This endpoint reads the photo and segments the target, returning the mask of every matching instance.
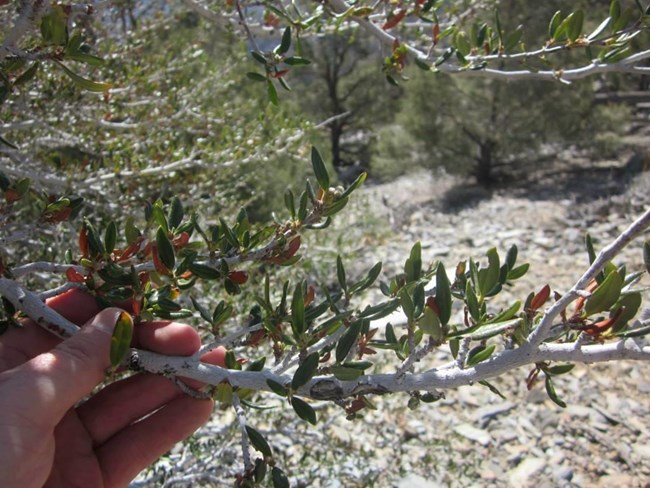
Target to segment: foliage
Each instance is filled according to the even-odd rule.
[[[574,362],[649,358],[649,351],[633,340],[650,332],[648,321],[636,318],[646,292],[637,283],[650,269],[650,243],[644,247],[645,270],[630,270],[612,261],[621,249],[650,226],[650,210],[640,217],[610,245],[597,253],[589,235],[585,244],[591,265],[570,290],[561,292],[544,283],[500,309],[492,306],[493,299],[526,273],[529,265],[519,263],[518,248],[488,249],[481,258],[469,257],[448,270],[443,262],[424,263],[420,242],[414,244],[399,273],[383,278],[381,261],[355,277],[340,254],[331,264],[332,281],[324,285],[296,277],[288,281],[275,272],[299,263],[305,231],[325,231],[365,180],[365,172],[345,188],[335,186],[328,164],[314,146],[306,150],[301,117],[282,107],[278,88],[289,90],[288,80],[311,61],[298,52],[301,39],[322,29],[343,30],[356,21],[390,48],[381,64],[386,79],[393,85],[404,79],[409,55],[420,70],[471,76],[554,79],[567,81],[612,70],[644,72],[635,63],[650,56],[630,41],[646,29],[648,11],[639,4],[621,12],[618,0],[609,4],[609,18],[587,36],[584,10],[554,14],[544,34],[542,51],[527,52],[520,29],[502,22],[498,12],[489,7],[490,21],[449,22],[464,11],[462,1],[448,8],[440,1],[365,6],[332,0],[308,13],[296,7],[267,1],[265,11],[244,12],[237,0],[215,12],[193,3],[194,12],[161,8],[146,16],[122,4],[122,24],[142,30],[117,34],[88,19],[92,12],[28,2],[18,14],[1,50],[4,172],[0,173],[2,245],[0,259],[1,331],[18,326],[22,316],[36,318],[50,331],[67,338],[79,329],[46,306],[45,298],[79,287],[103,304],[123,306],[132,314],[120,314],[111,350],[111,363],[170,377],[190,396],[214,398],[235,410],[241,424],[243,469],[236,478],[237,486],[251,486],[270,479],[274,486],[289,486],[277,448],[250,422],[258,399],[273,394],[309,425],[320,421],[312,400],[334,402],[350,420],[375,407],[373,396],[407,391],[411,408],[441,399],[440,389],[478,383],[500,394],[488,380],[524,364],[532,368],[526,382],[531,387],[542,372],[548,397],[560,407],[566,406],[553,386],[556,376],[569,373]],[[507,119],[535,136],[552,129],[536,127],[518,105],[523,98],[541,111],[554,110],[545,97],[551,94],[572,104],[554,130],[584,132],[581,122],[591,106],[579,90],[576,102],[561,85],[518,84],[515,91],[490,79],[487,103],[465,79],[424,86],[420,79],[412,82],[412,104],[435,115],[430,122],[402,120],[401,133],[416,140],[436,135],[430,150],[444,157],[448,141],[467,158],[454,132],[480,139],[490,150],[529,147],[534,141],[526,137],[520,146],[500,134]],[[133,328],[155,319],[192,320],[204,333],[206,344],[192,357],[168,357],[129,347]],[[240,46],[218,20],[238,20],[248,38],[252,69],[240,66]],[[449,348],[454,361],[428,369],[418,368],[419,363],[441,347]],[[200,363],[202,354],[222,345],[228,348],[225,368]],[[455,98],[466,104],[449,133],[450,121],[437,116]],[[572,52],[591,50],[600,60],[581,71]],[[380,375],[374,357],[380,349],[393,360],[393,373]],[[373,322],[400,310],[405,323],[374,327]],[[522,72],[507,67],[522,62],[552,63],[551,70],[530,67]],[[408,34],[408,18],[420,19],[431,31]],[[263,218],[278,199],[283,203],[271,222],[256,223],[251,216]],[[365,292],[377,285],[383,296],[371,304],[364,303]],[[255,23],[272,38],[263,45],[252,32]],[[206,382],[202,389],[189,388],[180,377]],[[302,180],[300,186],[279,191],[294,178]],[[400,158],[405,156],[403,144],[392,144]],[[34,19],[40,32],[30,32],[28,19]],[[379,24],[367,21],[370,14],[382,16]],[[400,40],[387,33],[406,29]],[[211,22],[209,29],[198,29],[204,18]],[[417,49],[432,43],[428,56]],[[260,163],[271,164],[272,171],[261,171]]]

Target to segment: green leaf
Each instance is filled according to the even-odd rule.
[[[597,287],[589,298],[585,301],[585,314],[588,316],[608,309],[617,302],[620,295],[624,280],[618,272],[613,272],[608,274],[604,281]]]
[[[131,245],[140,236],[140,232],[135,226],[133,217],[129,216],[126,220],[125,225],[125,237],[128,245]]]
[[[317,421],[316,413],[312,407],[308,403],[303,400],[295,396],[291,398],[291,404],[293,408],[296,413],[301,419],[305,420],[313,425],[316,425]]]
[[[558,9],[552,17],[549,23],[548,32],[549,38],[554,41],[557,37],[556,36],[557,30],[562,20],[562,13]]]
[[[0,143],[1,143],[13,149],[18,149],[18,147],[14,144],[9,141],[0,135]]]
[[[267,384],[273,392],[280,396],[285,397],[289,394],[289,390],[281,384],[273,380],[269,379],[266,380]]]
[[[287,26],[284,31],[282,38],[281,43],[276,49],[277,54],[284,54],[290,49],[291,45],[291,27]]]
[[[275,465],[272,469],[272,476],[273,488],[291,488],[287,477],[283,471]]]
[[[326,207],[322,213],[322,215],[328,217],[333,215],[337,213],[343,209],[347,204],[349,200],[347,197],[343,198],[339,197],[335,202],[328,205]]]
[[[349,294],[358,293],[366,289],[372,285],[377,278],[381,272],[382,266],[382,262],[377,262],[369,271],[365,278],[354,284],[350,286],[349,290]]]
[[[339,284],[340,285],[342,290],[345,291],[347,290],[347,285],[345,271],[342,261],[341,256],[337,254],[337,276]]]
[[[305,329],[304,301],[303,288],[303,283],[301,281],[295,286],[291,306],[291,323],[294,336],[297,340],[303,333]]]
[[[584,14],[583,10],[579,9],[570,15],[570,20],[567,26],[567,36],[572,43],[581,36],[584,20]]]
[[[117,368],[128,355],[133,334],[133,321],[130,315],[125,312],[121,312],[118,317],[115,326],[111,339],[110,354],[110,361],[113,369]]]
[[[482,296],[487,296],[492,289],[496,286],[499,280],[500,270],[500,262],[497,250],[494,248],[489,249],[486,254],[488,258],[488,267],[484,269],[479,270],[479,291]]]
[[[404,267],[404,271],[406,275],[407,281],[411,282],[419,279],[421,275],[422,270],[421,247],[421,242],[419,241],[412,246],[409,257],[406,261]]]
[[[184,216],[184,210],[181,202],[178,197],[174,196],[172,199],[168,217],[168,224],[171,229],[177,228],[181,223]]]
[[[288,57],[284,59],[284,63],[290,66],[302,66],[311,64],[311,60],[302,57],[296,56],[291,56],[293,57]]]
[[[272,457],[272,451],[268,443],[264,437],[260,432],[253,428],[247,425],[245,428],[250,441],[254,448],[261,452],[265,457]]]
[[[254,479],[256,483],[262,483],[266,475],[267,471],[267,464],[262,458],[258,458],[255,460],[254,471]]]
[[[22,85],[32,80],[35,76],[40,66],[40,62],[35,62],[24,72],[14,80],[13,85],[18,86]]]
[[[440,322],[444,325],[447,325],[450,319],[451,315],[452,302],[451,287],[446,271],[443,264],[439,263],[436,273],[436,302],[438,306]]]
[[[331,373],[338,379],[342,381],[351,381],[355,380],[364,374],[363,370],[358,369],[344,366],[332,366],[330,369]]]
[[[68,35],[67,22],[68,18],[62,5],[54,5],[47,14],[42,16],[41,21],[40,28],[43,39],[46,43],[61,46],[66,45],[68,41]]]
[[[460,340],[458,339],[452,339],[450,340],[449,341],[449,346],[451,354],[454,359],[457,359],[460,347]]]
[[[612,332],[617,333],[624,329],[627,324],[636,314],[641,306],[642,302],[641,292],[632,292],[621,296],[616,305],[612,310],[611,316],[617,315],[619,309],[623,307],[623,310],[611,328]]]
[[[411,322],[415,319],[415,307],[412,298],[405,287],[400,294],[400,304],[404,313],[406,316],[408,321]]]
[[[457,52],[461,53],[464,56],[468,55],[471,49],[471,46],[467,35],[464,31],[460,31],[456,33],[454,38],[454,42]]]
[[[515,266],[518,255],[518,250],[517,246],[513,244],[508,250],[506,256],[505,263],[507,267],[508,271],[509,271],[513,270],[514,266]]]
[[[509,271],[507,275],[507,280],[511,280],[513,281],[520,278],[526,274],[529,268],[529,263],[525,263]]]
[[[590,41],[592,41],[598,37],[609,25],[612,20],[612,18],[611,17],[607,17],[597,26],[587,38]]]
[[[367,174],[368,173],[364,172],[359,175],[351,185],[341,194],[340,198],[342,199],[347,197],[355,190],[361,186],[362,186],[365,181],[367,177]]]
[[[107,93],[113,85],[111,83],[97,82],[83,78],[82,76],[78,75],[72,71],[62,63],[58,61],[54,60],[54,63],[62,69],[72,80],[77,86],[87,91],[96,92]]]
[[[285,205],[288,210],[290,214],[292,219],[295,219],[296,215],[296,210],[295,206],[294,195],[291,189],[287,189],[284,195],[284,199]]]
[[[199,278],[206,280],[214,280],[222,278],[220,271],[210,266],[198,263],[190,263],[188,268],[191,273]]]
[[[517,46],[521,39],[523,34],[523,26],[519,25],[516,29],[507,35],[505,42],[504,47],[506,51],[511,51]]]
[[[397,339],[392,324],[388,323],[386,327],[385,334],[387,342],[392,343],[397,343]]]
[[[521,301],[517,300],[507,309],[501,312],[496,316],[490,320],[490,323],[496,323],[510,320],[510,319],[514,318],[517,313],[521,307]]]
[[[503,41],[503,31],[502,26],[500,21],[500,17],[498,9],[495,9],[495,22],[496,30],[499,41],[499,46],[503,46],[504,42]]]
[[[156,235],[156,242],[159,254],[161,261],[168,270],[173,270],[175,265],[175,255],[174,251],[173,246],[166,233],[161,226],[159,227]]]
[[[434,64],[435,67],[438,67],[448,60],[454,53],[456,48],[450,47],[444,51],[442,55],[437,58]]]
[[[557,365],[549,367],[545,369],[544,370],[545,373],[551,375],[560,375],[565,374],[571,371],[575,366],[575,364],[565,364],[561,365]]]
[[[216,326],[221,324],[231,317],[233,313],[233,305],[227,305],[222,299],[215,308],[212,315],[212,323]]]
[[[272,104],[277,106],[279,103],[277,92],[277,91],[272,81],[273,80],[268,79],[267,82],[267,92],[269,100]]]
[[[620,1],[618,0],[612,0],[610,3],[609,11],[609,15],[612,21],[612,23],[616,23],[620,17],[621,11]]]
[[[471,317],[476,321],[478,321],[480,317],[480,310],[478,300],[475,293],[470,281],[468,281],[466,285],[465,296],[465,302]]]
[[[425,301],[425,297],[424,284],[419,282],[414,289],[413,292],[414,318],[418,316],[422,313],[424,306]]]
[[[294,374],[292,381],[292,389],[296,390],[311,380],[311,378],[317,373],[319,361],[319,356],[318,352],[313,352],[307,356],[301,365],[299,366]]]
[[[265,57],[262,53],[256,51],[252,51],[250,52],[253,58],[259,63],[265,66],[267,65],[267,61]]]
[[[103,243],[94,227],[88,220],[84,220],[84,227],[85,227],[88,239],[88,245],[91,257],[95,257],[99,255],[103,255],[105,251],[104,248]]]
[[[470,351],[467,357],[466,364],[467,368],[473,366],[488,359],[494,351],[496,346],[492,344],[488,346],[481,345],[474,348]]]
[[[431,66],[423,59],[419,57],[415,57],[414,59],[416,66],[422,70],[426,71],[430,71],[431,70]]]
[[[105,231],[104,241],[105,251],[110,254],[115,248],[116,243],[117,239],[117,227],[114,221],[110,221]]]
[[[326,168],[322,158],[319,152],[316,147],[312,146],[311,154],[311,158],[313,170],[316,178],[320,187],[325,191],[329,190],[330,179]]]
[[[548,395],[551,400],[559,406],[566,409],[566,403],[559,398],[556,392],[553,384],[551,378],[548,374],[545,379],[545,387]]]
[[[261,82],[265,82],[267,81],[267,77],[259,73],[255,72],[247,72],[246,75],[248,78],[254,81]]]
[[[336,347],[335,357],[337,362],[340,363],[344,361],[353,346],[356,342],[358,338],[364,322],[361,320],[357,320],[350,325],[339,341]]]
[[[191,300],[194,307],[199,313],[202,318],[206,321],[211,324],[212,322],[212,318],[210,315],[209,311],[198,302],[194,297],[190,297],[190,301]]]
[[[429,307],[425,307],[422,316],[417,324],[422,331],[432,337],[434,341],[441,342],[443,338],[443,332],[440,320],[433,310],[432,311]]]
[[[506,398],[496,387],[487,381],[485,380],[481,380],[477,382],[486,387],[493,393],[505,400]]]

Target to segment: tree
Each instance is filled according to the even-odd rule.
[[[318,120],[323,120],[324,129],[329,132],[329,143],[332,165],[344,182],[351,183],[361,170],[370,168],[370,152],[374,141],[373,128],[392,119],[394,115],[394,102],[397,97],[397,90],[389,85],[376,83],[379,72],[379,57],[372,46],[363,41],[355,40],[352,32],[322,38],[303,44],[304,54],[312,60],[314,68],[307,73],[303,73],[299,97],[301,110],[315,115]],[[347,172],[353,172],[356,168],[356,173],[345,179]],[[382,104],[373,102],[382,99]]]
[[[245,487],[262,480],[268,466],[275,486],[288,485],[270,444],[251,423],[246,401],[256,394],[275,393],[309,424],[319,421],[310,399],[336,402],[351,419],[370,406],[371,396],[408,391],[413,403],[439,400],[439,390],[477,382],[498,392],[487,380],[524,365],[531,365],[530,383],[543,373],[547,394],[559,407],[565,405],[553,387],[556,376],[570,372],[573,363],[650,358],[650,348],[636,339],[650,332],[647,317],[636,318],[646,292],[635,285],[650,268],[650,242],[644,245],[645,270],[633,271],[612,263],[623,247],[650,228],[650,210],[598,253],[588,235],[585,243],[591,264],[568,292],[553,295],[547,284],[501,310],[490,307],[491,299],[528,271],[515,246],[500,255],[493,247],[478,261],[471,257],[449,273],[442,262],[423,264],[420,243],[415,243],[400,273],[379,285],[384,297],[372,306],[360,307],[358,299],[379,279],[382,265],[377,263],[360,279],[351,278],[341,257],[335,261],[336,289],[319,289],[302,279],[279,283],[264,272],[270,267],[297,264],[303,232],[326,229],[366,178],[362,174],[347,188],[334,187],[318,149],[309,150],[313,177],[299,196],[286,191],[284,217],[268,225],[253,226],[245,209],[232,214],[218,203],[196,204],[196,194],[210,193],[215,173],[211,165],[243,171],[226,174],[226,191],[235,186],[250,160],[265,156],[260,147],[269,140],[280,159],[292,136],[273,124],[282,118],[295,131],[298,124],[285,113],[257,107],[255,121],[234,118],[224,103],[219,126],[226,148],[203,130],[214,121],[214,85],[233,89],[228,95],[252,99],[253,87],[262,87],[272,106],[280,104],[279,90],[297,67],[310,62],[292,51],[295,42],[318,29],[354,28],[357,23],[389,48],[382,65],[389,82],[398,83],[408,58],[424,71],[436,71],[460,77],[569,81],[611,71],[646,73],[642,63],[650,54],[630,42],[647,28],[648,11],[638,4],[622,11],[617,0],[609,5],[609,17],[588,35],[583,33],[583,10],[552,16],[545,47],[528,52],[519,43],[519,32],[505,30],[498,16],[467,34],[446,15],[471,15],[437,1],[373,7],[333,0],[310,11],[268,2],[262,23],[283,28],[271,50],[261,50],[255,38],[257,11],[246,13],[237,0],[217,12],[189,3],[211,26],[239,22],[246,33],[256,70],[247,72],[252,85],[232,87],[241,80],[230,59],[211,67],[212,86],[195,83],[195,73],[179,74],[178,65],[187,63],[200,71],[213,60],[195,42],[196,17],[160,10],[145,33],[159,35],[172,43],[169,49],[152,50],[153,75],[136,65],[113,60],[106,72],[86,70],[102,63],[85,41],[76,18],[94,14],[85,8],[26,2],[20,6],[0,51],[5,121],[16,131],[27,125],[17,107],[27,106],[38,112],[33,124],[54,132],[47,114],[65,107],[70,128],[79,120],[100,120],[106,106],[126,114],[135,104],[151,104],[140,116],[155,126],[152,133],[136,122],[109,114],[111,128],[131,131],[106,142],[110,150],[48,153],[57,171],[42,171],[43,157],[28,151],[41,134],[2,139],[3,172],[0,183],[3,192],[0,293],[3,305],[2,330],[17,326],[24,315],[63,338],[77,333],[78,327],[47,306],[45,298],[81,287],[104,304],[120,304],[133,312],[120,317],[111,354],[112,365],[168,376],[189,396],[215,396],[234,407],[241,424],[243,469],[236,483]],[[169,357],[130,347],[133,328],[154,318],[196,320],[206,333],[206,344],[192,357]],[[561,57],[554,69],[511,68],[509,63],[566,53],[569,49],[589,51],[596,57],[581,66]],[[126,60],[149,54],[146,41],[105,36],[106,49],[126,54]],[[251,285],[253,272],[260,278],[246,320],[233,316],[241,309],[232,298]],[[372,352],[385,348],[396,363],[395,373],[381,374],[373,371]],[[141,91],[132,103],[122,90],[94,79],[116,79],[121,72]],[[200,363],[201,354],[222,345],[229,347],[225,368]],[[400,308],[407,319],[404,327],[373,328],[371,322]],[[424,370],[418,367],[433,351],[449,346],[453,361]],[[161,191],[144,175],[165,177],[182,170],[185,178]],[[198,126],[177,126],[175,117],[183,112],[199,120]],[[65,188],[82,189],[92,212],[81,209],[81,198]],[[201,380],[207,387],[193,390],[178,377]],[[21,247],[32,235],[45,236],[34,248]],[[246,129],[257,130],[265,136],[245,143]],[[32,101],[19,86],[32,86],[40,96]],[[104,94],[91,102],[79,89]],[[399,39],[388,32],[403,27],[408,30]],[[74,231],[78,245],[68,250],[69,235]],[[201,207],[208,215],[187,211],[190,206]],[[163,104],[152,102],[169,92]],[[72,80],[65,83],[52,69]],[[132,207],[144,207],[144,218]],[[35,215],[40,229],[29,224]],[[252,459],[251,448],[261,453]]]

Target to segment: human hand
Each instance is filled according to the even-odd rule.
[[[72,322],[85,325],[78,334],[63,342],[30,321],[22,328],[12,328],[0,337],[0,473],[0,486],[7,488],[54,487],[124,487],[143,469],[206,422],[212,413],[213,401],[190,398],[164,377],[147,374],[138,374],[110,384],[84,402],[80,403],[104,378],[108,367],[111,334],[120,310],[115,308],[99,311],[94,298],[75,290],[49,300],[48,305]],[[134,346],[169,355],[184,356],[193,354],[200,346],[199,334],[188,325],[160,321],[138,325],[134,331]],[[201,358],[206,362],[223,365],[225,350],[217,349]]]

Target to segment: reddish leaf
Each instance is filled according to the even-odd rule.
[[[174,247],[177,248],[182,248],[186,246],[188,244],[190,236],[187,232],[182,232],[182,233],[175,237],[172,242]]]
[[[599,336],[605,332],[613,326],[624,311],[624,307],[620,307],[612,317],[600,321],[589,325],[584,328],[584,332],[592,336]]]
[[[159,255],[157,247],[154,243],[151,248],[152,250],[152,257],[155,269],[159,274],[166,275],[170,274],[169,270],[162,262]]]
[[[306,307],[312,303],[314,299],[315,295],[315,291],[314,287],[310,285],[307,290],[307,292],[305,296],[304,297],[304,306]]]
[[[394,27],[401,22],[406,15],[406,10],[402,9],[398,9],[396,12],[389,16],[387,20],[382,27],[383,30],[388,30]]]
[[[426,302],[426,306],[432,310],[435,314],[439,316],[440,313],[438,305],[436,301],[435,297],[431,296],[427,298]]]
[[[87,257],[89,252],[88,247],[88,237],[87,232],[84,225],[80,231],[79,238],[79,245],[80,251],[83,257]]]
[[[440,27],[438,23],[435,23],[433,26],[433,45],[435,46],[438,44],[440,35]]]
[[[239,285],[241,285],[247,282],[248,278],[248,274],[246,272],[242,271],[233,271],[228,274],[228,278],[235,283]]]
[[[539,308],[543,306],[550,296],[550,292],[551,290],[549,285],[547,284],[535,295],[531,302],[530,309],[534,311],[538,310]]]
[[[69,267],[66,271],[66,276],[68,280],[69,281],[75,283],[84,283],[85,279],[83,275],[79,273],[74,269]]]
[[[9,189],[5,191],[4,195],[7,202],[8,203],[12,203],[18,200],[20,197],[18,193],[15,189]]]

